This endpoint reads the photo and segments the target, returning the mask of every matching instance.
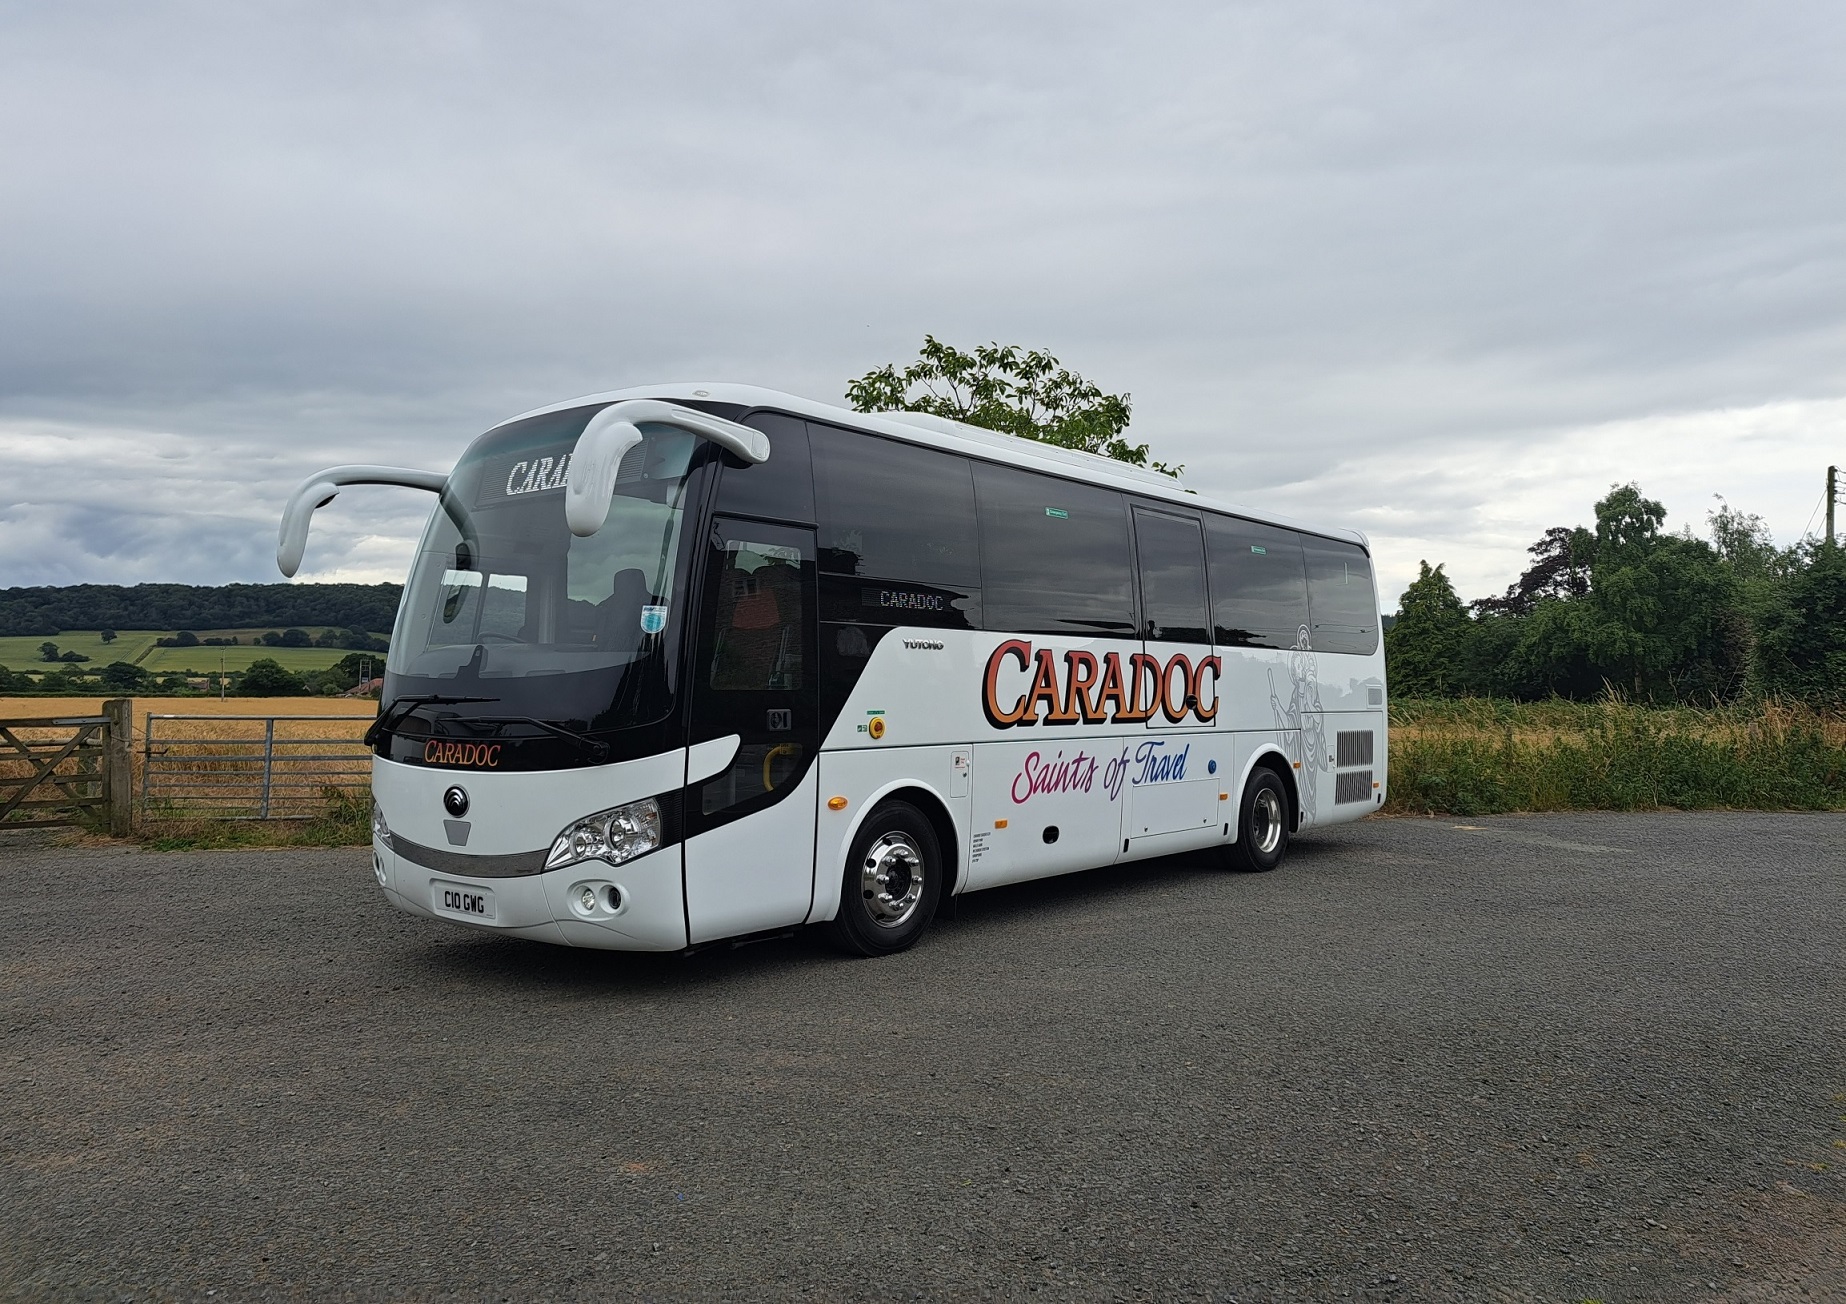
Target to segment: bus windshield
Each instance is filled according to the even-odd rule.
[[[528,418],[487,433],[457,463],[419,546],[389,651],[386,699],[417,694],[485,699],[463,714],[487,717],[523,716],[602,730],[650,722],[669,709],[669,648],[679,624],[675,598],[689,480],[700,441],[687,431],[659,425],[642,425],[643,440],[622,460],[606,524],[591,538],[573,537],[564,520],[564,491],[571,449],[596,406]]]

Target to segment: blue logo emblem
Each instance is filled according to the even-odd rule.
[[[664,605],[643,605],[640,614],[640,627],[643,632],[651,635],[660,633],[664,629],[667,619],[668,607]]]

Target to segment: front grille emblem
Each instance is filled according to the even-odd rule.
[[[469,811],[470,799],[465,789],[457,785],[448,788],[443,795],[443,806],[453,818],[460,819]]]

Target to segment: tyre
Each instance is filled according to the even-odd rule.
[[[1289,800],[1282,781],[1271,769],[1260,767],[1253,771],[1245,785],[1240,805],[1237,841],[1227,850],[1233,867],[1247,872],[1268,872],[1278,867],[1286,857],[1289,841]]]
[[[831,942],[851,955],[876,956],[894,954],[913,945],[934,916],[945,876],[943,855],[932,823],[915,806],[896,800],[882,803],[867,817],[854,839],[845,867],[839,912],[828,926]]]

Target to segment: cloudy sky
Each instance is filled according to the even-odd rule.
[[[1503,589],[1544,527],[1583,521],[1610,483],[1635,480],[1701,533],[1715,493],[1765,518],[1780,543],[1814,527],[1825,466],[1846,456],[1846,7],[1835,3],[1010,3],[342,4],[14,4],[0,18],[0,583],[272,581],[276,515],[290,487],[320,464],[363,459],[446,469],[471,435],[529,406],[655,379],[735,379],[838,402],[849,377],[913,354],[923,335],[1039,346],[1135,404],[1132,430],[1200,490],[1371,533],[1390,606],[1421,558],[1446,562],[1465,597]],[[400,578],[428,500],[407,491],[350,492],[319,515],[303,578]]]

